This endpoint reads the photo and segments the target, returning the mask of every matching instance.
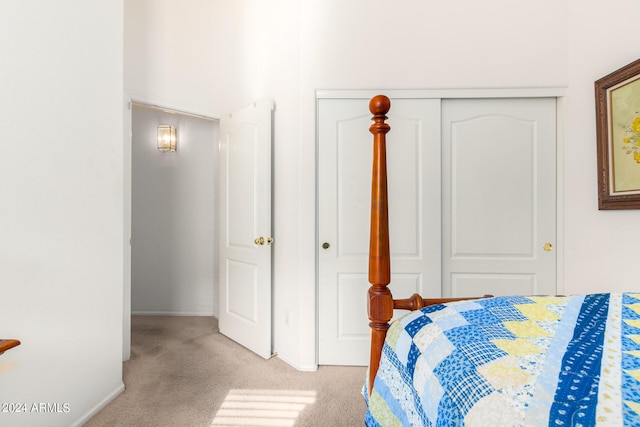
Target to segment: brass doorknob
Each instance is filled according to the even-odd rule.
[[[261,237],[255,239],[254,242],[257,245],[264,245],[265,241],[264,237],[261,236]]]
[[[553,249],[553,245],[550,243],[548,242],[544,244],[543,249],[548,252],[552,250]]]
[[[272,245],[274,242],[274,238],[270,237],[268,239],[267,237],[266,243],[267,241],[267,245]]]

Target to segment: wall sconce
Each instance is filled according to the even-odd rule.
[[[172,152],[176,151],[176,142],[177,144],[176,129],[169,125],[159,125],[157,132],[157,147],[159,151],[164,152]]]

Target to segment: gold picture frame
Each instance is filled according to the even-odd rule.
[[[598,182],[598,206],[599,210],[622,209],[640,209],[640,59],[639,59],[611,73],[595,82]]]

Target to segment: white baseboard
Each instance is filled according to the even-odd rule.
[[[285,357],[283,357],[278,354],[276,357],[277,357],[294,368],[295,369],[299,371],[306,372],[316,372],[318,369],[318,365],[301,365],[292,362]]]
[[[208,317],[215,317],[213,312],[209,311],[204,312],[178,311],[132,311],[131,314],[141,316],[185,316]]]
[[[124,383],[121,383],[119,387],[118,387],[104,398],[103,400],[96,405],[90,410],[81,417],[71,424],[72,427],[80,427],[86,423],[101,410],[105,407],[116,397],[123,392],[125,388]]]

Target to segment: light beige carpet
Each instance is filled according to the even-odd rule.
[[[125,391],[87,423],[87,427],[114,426],[175,426],[293,426],[298,427],[321,426],[363,426],[365,406],[361,391],[367,368],[356,367],[322,366],[315,372],[300,372],[277,358],[264,360],[217,332],[217,320],[209,317],[177,317],[133,316],[132,321],[132,358],[124,364]]]

